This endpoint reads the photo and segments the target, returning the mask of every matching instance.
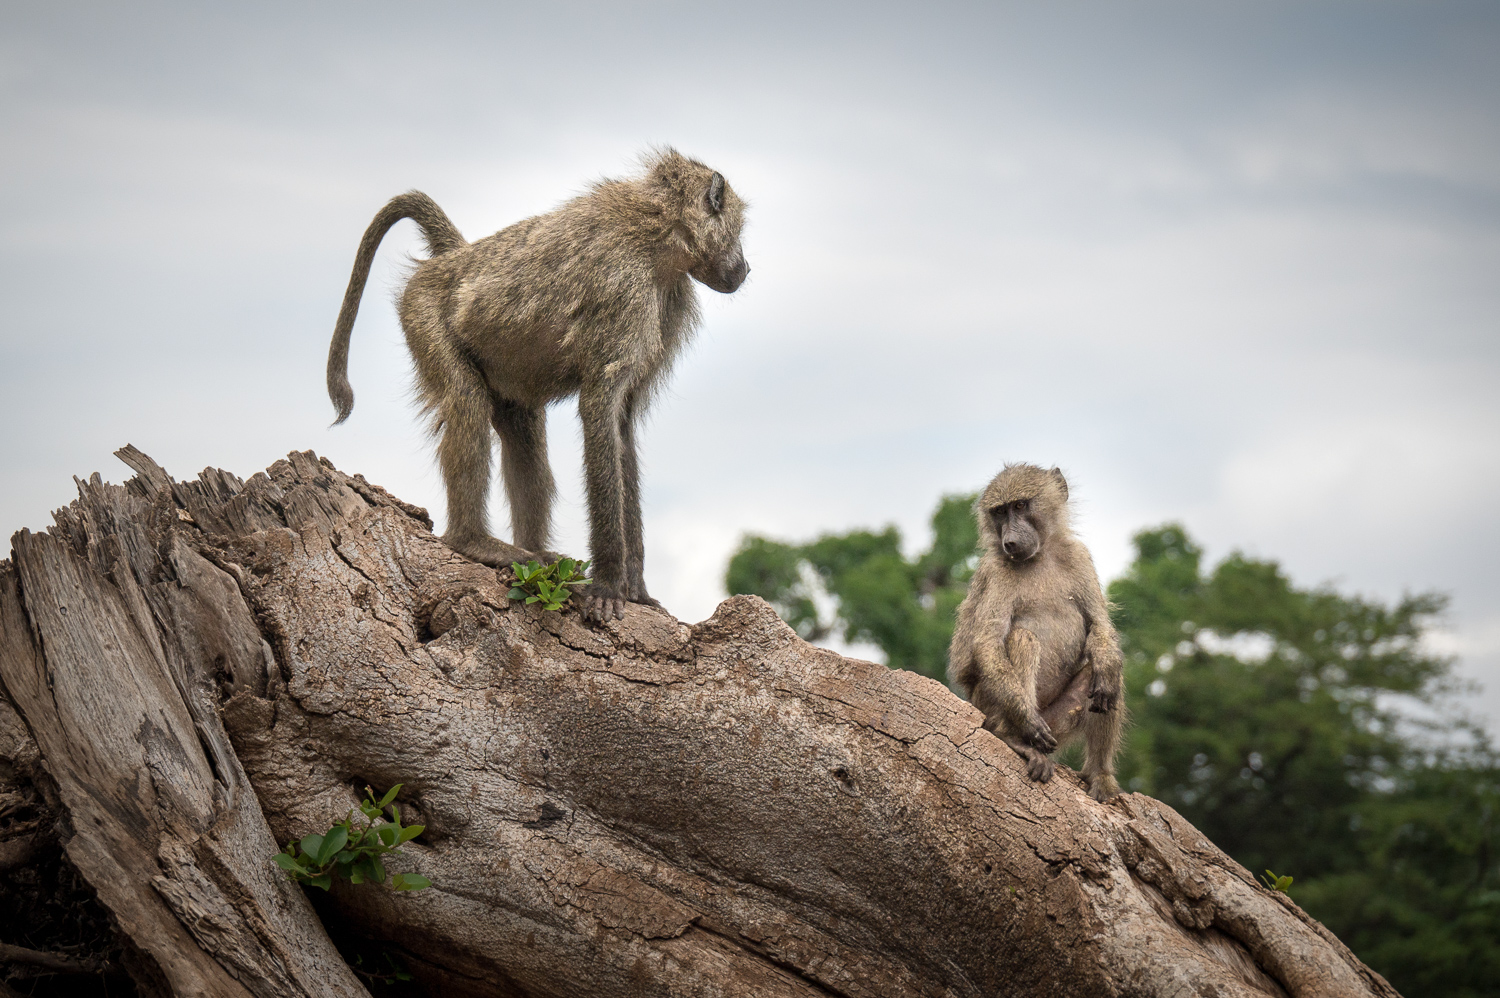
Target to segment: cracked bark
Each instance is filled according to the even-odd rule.
[[[326,911],[398,952],[428,994],[521,996],[700,995],[1394,996],[1394,991],[1284,895],[1269,892],[1164,804],[1135,794],[1100,806],[1065,769],[1047,786],[1029,782],[1013,752],[980,728],[980,714],[931,680],[809,647],[756,598],[736,596],[697,626],[636,606],[605,628],[509,602],[502,577],[447,550],[422,511],[303,452],[244,482],[217,470],[180,483],[130,447],[120,453],[138,474],[123,487],[90,479],[48,534],[18,533],[0,572],[0,678],[65,811],[66,850],[150,966],[145,993],[228,995],[362,994],[304,898],[268,861],[278,841],[320,830],[354,804],[362,787],[403,783],[402,812],[428,828],[392,866],[425,874],[436,886],[414,895],[365,886],[335,888]]]

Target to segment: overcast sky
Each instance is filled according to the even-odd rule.
[[[684,620],[703,619],[721,597],[724,562],[745,530],[800,540],[822,531],[897,523],[915,551],[940,494],[977,489],[1008,459],[1062,465],[1080,500],[1079,525],[1107,580],[1129,564],[1133,531],[1175,518],[1217,559],[1236,549],[1282,562],[1297,582],[1387,599],[1429,588],[1452,594],[1452,612],[1436,642],[1487,688],[1471,705],[1500,730],[1500,12],[1494,3],[734,4],[6,4],[0,62],[0,529],[42,528],[74,494],[70,476],[129,477],[110,452],[130,441],[182,478],[212,464],[246,477],[291,450],[310,448],[443,516],[441,484],[408,396],[409,364],[389,299],[418,240],[409,222],[387,236],[353,337],[351,379],[359,399],[349,423],[334,429],[322,379],[329,337],[360,233],[388,197],[414,187],[431,194],[471,239],[553,206],[598,177],[628,173],[647,147],[669,143],[719,169],[752,204],[745,245],[755,273],[732,298],[701,289],[706,322],[643,433],[650,589]],[[576,410],[569,402],[551,413],[562,549],[586,550]]]

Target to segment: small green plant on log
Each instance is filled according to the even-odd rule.
[[[554,564],[545,566],[535,561],[528,561],[524,566],[517,562],[511,563],[516,579],[509,594],[509,599],[522,600],[527,604],[540,603],[544,610],[559,611],[572,595],[572,587],[590,584],[592,580],[583,577],[589,565],[588,560],[576,562],[569,558],[563,558]]]
[[[1289,893],[1289,889],[1293,882],[1294,878],[1288,875],[1284,876],[1278,876],[1268,868],[1261,879],[1268,888],[1283,893]]]
[[[295,881],[329,890],[335,874],[357,885],[366,882],[384,884],[388,876],[381,857],[399,851],[400,845],[420,835],[426,828],[422,825],[401,826],[399,807],[393,802],[403,784],[396,784],[377,801],[373,789],[366,786],[366,797],[357,810],[363,815],[363,824],[353,817],[353,810],[323,834],[311,834],[289,844],[284,852],[276,854],[272,859]],[[397,873],[391,879],[391,887],[398,891],[420,890],[430,886],[430,881],[417,873]]]

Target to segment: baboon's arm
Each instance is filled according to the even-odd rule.
[[[639,501],[638,473],[633,422],[636,417],[634,395],[660,356],[660,313],[655,299],[631,298],[613,304],[609,312],[597,316],[581,334],[579,339],[596,345],[596,356],[591,357],[579,393],[579,414],[583,429],[585,473],[589,508],[593,583],[584,591],[584,613],[588,618],[601,621],[623,617],[625,601],[645,594],[642,583],[639,594],[632,592],[632,568],[638,573],[643,562]],[[633,538],[640,546],[641,555],[633,566],[630,554]]]
[[[974,645],[976,629],[976,607],[985,604],[988,579],[986,565],[982,562],[970,583],[969,590],[957,611],[954,630],[950,641],[948,674],[949,682],[961,688],[966,696],[972,699],[978,674],[974,658]]]
[[[1103,594],[1091,558],[1084,550],[1077,588],[1073,597],[1083,614],[1088,628],[1085,643],[1085,656],[1091,668],[1090,710],[1099,714],[1115,708],[1123,689],[1123,659],[1120,651],[1118,635],[1109,619],[1109,605]]]

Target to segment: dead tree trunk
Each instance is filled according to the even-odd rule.
[[[139,474],[122,488],[91,479],[48,534],[18,533],[0,572],[0,745],[12,783],[38,786],[59,820],[35,835],[56,835],[125,938],[121,961],[142,993],[180,995],[350,995],[364,993],[302,894],[269,862],[278,842],[325,828],[354,804],[363,787],[404,783],[403,810],[428,828],[396,862],[436,885],[415,895],[369,885],[336,887],[324,913],[397,951],[427,993],[448,995],[1239,996],[1364,996],[1396,993],[1286,896],[1268,891],[1164,804],[1136,794],[1097,805],[1068,770],[1046,786],[1028,782],[1014,753],[980,727],[980,715],[936,682],[807,646],[759,599],[737,596],[694,627],[641,607],[607,628],[510,602],[501,574],[456,556],[431,534],[426,514],[304,452],[244,482],[217,470],[179,484],[130,447],[120,454]],[[0,827],[0,860],[28,846]]]

